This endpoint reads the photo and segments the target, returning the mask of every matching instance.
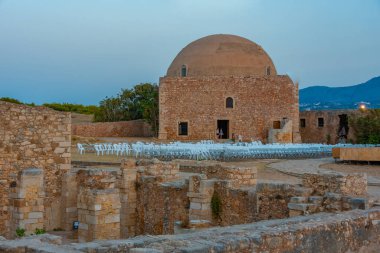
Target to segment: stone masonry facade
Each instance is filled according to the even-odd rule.
[[[28,225],[22,223],[20,219],[33,219],[46,229],[50,230],[61,227],[61,216],[63,209],[61,202],[63,175],[71,168],[71,120],[70,113],[59,112],[43,107],[32,107],[4,102],[0,101],[0,217],[0,235],[9,237],[14,236],[15,224],[21,228]],[[34,179],[28,183],[26,177],[31,174],[26,170],[30,168],[36,168],[42,170],[39,175],[33,175]],[[29,197],[34,198],[37,202],[29,206]],[[43,176],[43,182],[41,187],[41,176]]]
[[[292,121],[291,127],[287,133],[281,133],[278,142],[300,142],[299,127],[298,86],[294,84],[288,76],[257,76],[235,77],[231,76],[193,77],[164,77],[160,79],[159,96],[159,116],[160,122],[159,139],[189,140],[216,139],[217,120],[228,120],[228,138],[232,138],[233,133],[236,136],[241,135],[245,141],[257,140],[268,142],[269,131],[277,124],[284,121]],[[179,135],[179,125],[182,121],[188,124],[188,135]],[[229,97],[233,99],[233,108],[226,108],[226,100]]]
[[[304,125],[300,124],[300,130],[301,138],[303,143],[322,143],[335,144],[339,142],[340,119],[339,115],[347,115],[348,118],[361,113],[357,110],[322,110],[320,111],[300,111],[300,121],[304,121]],[[351,130],[348,123],[347,140],[345,141],[355,141],[355,135],[352,129]],[[318,119],[323,119],[323,126],[318,124]]]

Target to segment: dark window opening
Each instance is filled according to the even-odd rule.
[[[188,134],[188,122],[180,122],[179,125],[178,131],[178,135],[183,136],[187,136]]]
[[[318,118],[318,127],[324,127],[324,118]]]
[[[279,121],[273,121],[273,129],[281,129],[281,122]]]
[[[269,75],[267,76],[271,75],[271,69],[269,65],[266,69],[266,75]]]
[[[300,119],[300,127],[305,128],[306,126],[306,120],[304,119]]]
[[[187,69],[186,65],[182,65],[181,70],[181,77],[186,77],[187,75]]]
[[[226,100],[226,108],[233,108],[233,99],[230,97],[229,96]]]

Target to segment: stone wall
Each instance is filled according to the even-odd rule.
[[[257,215],[258,209],[256,192],[254,187],[241,189],[242,188],[234,188],[230,186],[228,181],[221,181],[215,183],[214,192],[214,198],[219,199],[220,203],[220,212],[216,214],[214,212],[212,219],[213,225],[227,226],[239,224],[244,224],[253,222],[257,220]]]
[[[242,167],[226,165],[226,164],[217,163],[212,165],[189,165],[181,164],[180,171],[185,172],[189,172],[193,173],[204,174],[207,178],[212,179],[227,180],[231,180],[231,186],[235,186],[239,187],[256,185],[257,179],[257,167]]]
[[[328,192],[331,192],[348,196],[366,196],[367,192],[367,174],[345,174],[337,172],[332,173],[304,174],[303,179],[303,186],[313,189],[313,194],[321,196]]]
[[[80,170],[77,174],[77,183],[79,187],[77,207],[78,209],[78,219],[79,223],[78,238],[79,242],[83,242],[104,239],[120,239],[120,211],[121,207],[119,190],[117,187],[117,181],[119,178],[119,170],[115,169],[87,169],[85,170]]]
[[[0,235],[10,236],[14,236],[10,229],[10,222],[11,218],[9,196],[11,186],[17,184],[16,182],[18,173],[28,168],[40,168],[43,172],[43,177],[45,195],[44,200],[44,212],[43,216],[45,229],[52,229],[61,227],[61,216],[62,212],[61,199],[62,191],[61,193],[63,175],[70,169],[71,157],[70,151],[71,141],[71,120],[70,113],[60,112],[50,109],[42,107],[32,107],[10,103],[0,101],[0,207]]]
[[[36,229],[43,229],[44,225],[44,201],[45,193],[43,187],[43,169],[30,168],[18,172],[18,175],[15,187],[11,187],[10,202],[11,205],[9,209],[11,213],[11,234],[15,234],[17,228],[21,228],[25,229],[25,234],[34,234]]]
[[[290,201],[291,197],[296,196],[295,190],[295,186],[279,182],[280,183],[271,182],[267,183],[259,183],[256,188],[257,208],[257,215],[256,220],[277,219],[281,219],[289,217],[289,210],[287,205]]]
[[[338,143],[339,139],[338,130],[339,132],[339,124],[340,120],[339,115],[346,114],[348,117],[361,113],[357,110],[327,110],[323,111],[300,111],[300,120],[305,120],[305,127],[300,126],[300,130],[301,138],[303,143],[325,143],[334,144]],[[353,130],[349,128],[348,133],[347,141],[355,140],[355,136]],[[318,124],[318,118],[324,118],[324,126],[319,128]]]
[[[299,142],[299,120],[298,97],[298,86],[294,84],[288,76],[250,76],[248,77],[182,77],[164,77],[160,79],[159,96],[160,111],[159,134],[160,139],[192,140],[211,139],[216,139],[217,120],[229,120],[229,134],[228,138],[232,138],[232,134],[241,135],[245,141],[253,139],[267,142],[268,134],[275,121],[280,121],[286,118],[292,121],[293,142]],[[182,136],[178,134],[178,128],[179,122],[188,122],[188,136]],[[226,97],[234,98],[234,108],[226,108]]]
[[[174,226],[176,221],[180,221],[186,223],[188,219],[189,211],[188,212],[189,202],[187,196],[188,186],[188,182],[170,182],[164,183],[160,177],[150,176],[141,176],[138,182],[136,211],[137,209],[136,234],[151,234],[155,235],[164,234],[174,234]]]
[[[153,135],[150,125],[143,120],[133,120],[131,121],[109,122],[88,123],[74,124],[72,126],[72,134],[85,137],[152,137]]]
[[[99,241],[83,244],[59,245],[59,240],[54,236],[45,236],[29,238],[17,241],[0,240],[0,251],[5,251],[10,253],[27,252],[39,252],[43,253],[60,252],[86,253],[104,251],[111,253],[128,252],[132,253],[143,252],[190,252],[194,253],[213,252],[227,253],[238,252],[244,253],[253,252],[261,253],[268,252],[322,252],[326,253],[347,252],[377,252],[380,247],[380,208],[376,208],[368,210],[356,210],[338,214],[324,213],[281,220],[265,221],[229,227],[214,228],[187,234],[158,236],[142,236],[126,240],[110,241]]]

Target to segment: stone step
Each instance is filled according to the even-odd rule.
[[[304,197],[301,197],[297,196],[295,197],[291,197],[290,202],[291,203],[306,203],[308,202],[308,198]]]
[[[311,196],[308,198],[308,202],[314,204],[319,205],[317,206],[321,206],[323,202],[323,197],[321,196]]]
[[[211,226],[211,222],[207,220],[190,220],[189,223],[189,228],[207,228]]]
[[[312,195],[314,190],[312,188],[302,187],[299,187],[295,188],[295,195],[298,196],[307,197],[311,195]]]
[[[304,213],[313,213],[317,211],[318,206],[314,204],[304,203],[288,203],[288,209],[293,210],[300,211]]]
[[[367,198],[357,197],[344,197],[343,200],[343,208],[347,210],[360,209],[365,210],[369,208],[369,201]]]

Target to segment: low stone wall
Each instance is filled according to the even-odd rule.
[[[220,209],[218,213],[213,213],[212,217],[212,221],[213,225],[228,226],[232,225],[249,223],[254,222],[257,218],[258,207],[257,204],[257,197],[256,192],[254,187],[250,188],[240,189],[231,187],[228,182],[224,181],[215,183],[214,192],[214,197],[213,201],[218,201],[220,204]]]
[[[143,252],[190,252],[194,253],[213,252],[227,253],[236,252],[246,253],[251,252],[263,253],[268,252],[322,252],[326,253],[345,252],[377,252],[380,247],[380,207],[368,210],[358,210],[337,214],[324,213],[281,220],[266,221],[223,228],[214,228],[193,233],[167,236],[144,236],[127,240],[109,241],[99,241],[81,244],[59,245],[60,241],[54,236],[45,236],[28,238],[17,241],[0,241],[0,251],[5,251],[10,253],[29,252],[49,253],[54,252],[83,252],[87,253],[105,251],[112,253],[128,252],[132,253]]]
[[[186,182],[175,182],[163,183],[159,177],[149,176],[142,176],[137,183],[137,201],[136,208],[137,212],[136,227],[136,234],[151,234],[155,235],[166,234],[174,234],[174,226],[176,221],[180,221],[185,224],[187,224],[189,212],[189,202],[187,197],[188,185]]]
[[[164,162],[157,160],[159,159],[154,158],[149,160],[145,159],[138,161],[136,165],[138,166],[140,175],[161,177],[160,181],[169,181],[178,180],[179,178],[179,164],[178,164],[174,162]]]
[[[181,165],[180,167],[180,171],[185,172],[197,173],[206,175],[207,178],[212,178],[222,180],[231,180],[233,185],[240,187],[247,186],[251,186],[256,184],[257,180],[257,167],[245,167],[231,166],[218,163],[214,165]]]
[[[344,195],[357,196],[365,196],[367,193],[367,174],[345,174],[336,172],[334,173],[304,174],[303,179],[303,185],[313,189],[313,194],[321,196],[328,192],[331,192]]]
[[[134,120],[130,121],[110,122],[87,123],[77,124],[72,124],[72,134],[74,135],[86,137],[152,137],[153,133],[150,125],[143,120]]]
[[[291,198],[296,195],[295,186],[279,182],[279,183],[270,182],[266,183],[259,183],[256,188],[257,200],[257,215],[256,220],[277,219],[281,219],[289,217],[289,210],[287,206]]]

